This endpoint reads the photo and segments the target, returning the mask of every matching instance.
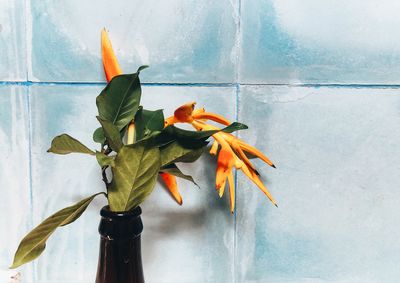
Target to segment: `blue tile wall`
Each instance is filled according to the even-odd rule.
[[[13,254],[19,243],[19,239],[23,236],[32,224],[31,209],[31,199],[29,149],[29,121],[28,98],[28,91],[27,87],[21,86],[10,86],[0,85],[0,103],[1,107],[0,116],[0,180],[1,193],[0,210],[4,213],[0,220],[1,233],[0,242],[0,270],[5,270],[11,263]],[[26,274],[26,279],[30,281],[31,266],[27,266],[20,270]]]
[[[170,115],[176,107],[186,102],[197,101],[198,105],[249,125],[250,129],[239,133],[240,137],[259,148],[275,162],[277,170],[255,160],[263,179],[278,202],[279,208],[272,206],[264,195],[238,171],[237,178],[237,212],[230,215],[228,198],[219,199],[214,187],[215,161],[207,155],[196,163],[182,166],[184,172],[192,172],[201,189],[185,181],[179,181],[185,205],[181,207],[175,204],[163,186],[159,184],[143,208],[143,254],[146,282],[219,283],[310,283],[397,282],[399,277],[400,240],[398,204],[400,200],[400,152],[397,147],[400,142],[400,47],[397,12],[400,4],[393,0],[376,1],[254,0],[188,1],[98,1],[94,3],[78,1],[0,0],[0,193],[0,207],[4,213],[0,220],[0,271],[7,269],[21,237],[31,228],[53,212],[103,188],[98,167],[92,158],[78,155],[57,156],[46,153],[53,136],[66,132],[95,148],[90,133],[97,125],[94,99],[104,85],[100,54],[100,29],[107,28],[123,70],[133,73],[140,64],[148,64],[152,67],[142,72],[143,104],[152,109],[162,108]],[[106,203],[100,196],[79,220],[55,233],[40,259],[19,269],[24,283],[93,283],[97,266],[99,209]]]
[[[27,56],[26,49],[26,21],[25,6],[26,2],[22,0],[2,0],[0,3],[1,4],[0,13],[0,81],[25,81],[27,78],[27,67],[26,60]]]
[[[400,38],[394,35],[400,22],[395,11],[400,8],[400,4],[396,1],[343,1],[293,0],[289,1],[269,0],[242,0],[241,21],[241,53],[240,79],[241,83],[290,83],[294,84],[309,83],[316,84],[397,84],[400,76]]]
[[[32,46],[30,79],[36,81],[104,81],[100,59],[100,49],[99,32],[103,27],[107,27],[123,69],[132,72],[136,69],[138,64],[146,64],[153,67],[143,76],[143,80],[149,82],[233,82],[235,78],[236,49],[236,28],[238,20],[236,1],[189,1],[175,0],[161,3],[157,1],[116,1],[111,3],[105,0],[97,1],[95,9],[92,3],[83,3],[79,0],[67,1],[33,1],[31,6],[32,20]]]
[[[400,260],[399,231],[396,224],[400,221],[397,211],[400,195],[398,190],[400,165],[398,145],[400,141],[399,88],[389,89],[265,86],[245,86],[240,89],[239,119],[253,126],[252,130],[240,132],[240,136],[250,141],[265,152],[275,162],[278,169],[274,170],[258,162],[261,174],[278,202],[279,208],[270,205],[262,193],[245,179],[239,178],[238,205],[236,230],[237,240],[237,258],[241,260],[237,270],[237,282],[395,282],[400,275],[397,264]]]

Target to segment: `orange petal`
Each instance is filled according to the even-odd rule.
[[[238,140],[239,144],[240,147],[245,151],[259,158],[265,162],[269,165],[273,167],[275,167],[271,160],[270,160],[262,153],[259,150],[252,146],[240,140]]]
[[[233,213],[235,208],[235,187],[233,175],[233,172],[231,171],[228,176],[229,187],[230,201],[230,207],[231,213]]]
[[[216,188],[219,190],[224,183],[235,162],[234,157],[234,153],[229,148],[229,150],[223,147],[220,151],[218,157],[217,163],[216,178]]]
[[[122,72],[117,59],[114,52],[110,41],[107,32],[104,28],[101,33],[101,41],[102,57],[104,70],[106,77],[108,83],[113,77],[121,74]]]
[[[216,155],[218,151],[219,145],[220,144],[216,141],[214,141],[212,146],[210,150],[210,154],[212,155]]]
[[[177,122],[174,116],[170,116],[172,117],[167,117],[169,118],[165,119],[164,123],[164,127],[166,127],[170,125],[172,125]]]
[[[259,188],[270,200],[276,207],[278,205],[268,190],[259,178],[255,173],[250,171],[244,163],[243,165],[240,169],[244,172],[246,176],[250,178]]]
[[[258,173],[255,167],[251,162],[249,159],[238,144],[237,143],[235,139],[232,143],[232,145],[235,151],[239,156],[242,161],[250,168],[258,174]]]
[[[221,199],[224,193],[226,182],[226,178],[223,183],[219,189],[219,196]]]
[[[168,189],[172,196],[176,201],[179,205],[182,205],[183,201],[178,189],[176,178],[175,176],[167,173],[160,172],[160,176],[161,176]]]
[[[192,113],[194,109],[196,102],[192,102],[181,106],[175,110],[174,115],[175,119],[179,122],[189,122],[193,121]]]
[[[214,113],[205,112],[201,113],[202,112],[193,114],[193,118],[196,119],[202,119],[211,120],[224,125],[229,125],[231,124],[229,120],[228,120],[222,116]]]
[[[229,170],[225,167],[221,166],[217,166],[216,173],[216,189],[218,190],[222,188],[226,181],[227,175],[229,172]]]
[[[269,159],[262,153],[259,150],[237,138],[231,134],[222,132],[219,132],[218,135],[223,137],[222,138],[227,142],[232,145],[236,142],[241,148],[243,150],[261,159],[269,165],[275,168],[275,166],[270,159]],[[218,130],[219,128],[209,125],[195,121],[191,123],[195,125],[195,128],[197,124],[203,126],[203,130]],[[212,136],[215,137],[215,135]]]

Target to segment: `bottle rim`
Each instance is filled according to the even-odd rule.
[[[105,206],[101,209],[100,214],[103,217],[111,218],[116,219],[123,219],[137,217],[141,215],[142,211],[140,207],[138,206],[128,211],[111,211],[108,205],[106,206]]]

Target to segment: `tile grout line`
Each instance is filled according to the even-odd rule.
[[[27,96],[28,118],[28,150],[29,178],[29,190],[30,208],[29,206],[30,214],[30,225],[32,228],[34,222],[33,217],[33,193],[32,162],[32,118],[31,97],[31,93],[29,84],[24,85],[26,88]],[[25,24],[25,75],[26,81],[29,81],[29,76],[30,60],[29,58],[31,49],[29,45],[29,38],[31,38],[30,31],[31,30],[29,24],[31,21],[27,18],[29,18],[30,8],[30,0],[25,0],[25,16],[24,18]],[[36,263],[32,261],[32,267],[30,277],[32,283],[35,283],[36,279],[35,277]]]
[[[28,12],[29,6],[30,6],[28,2],[30,0],[26,0],[25,3],[25,15],[24,19],[25,23],[25,69],[25,77],[27,82],[29,80],[28,63],[28,57],[29,53],[28,48]]]
[[[33,187],[32,182],[33,184],[32,171],[32,118],[31,97],[30,89],[27,85],[26,89],[27,93],[28,121],[28,153],[29,157],[28,161],[29,167],[29,190],[30,208],[29,206],[30,212],[30,218],[29,223],[32,228],[33,226]],[[35,275],[36,263],[32,261],[32,270],[31,279],[33,283],[35,282]]]
[[[238,16],[236,42],[236,63],[235,80],[236,82],[235,86],[236,90],[235,92],[236,96],[235,111],[235,121],[239,121],[239,103],[240,85],[239,80],[240,82],[240,74],[241,52],[241,38],[242,34],[241,27],[241,21],[242,13],[241,9],[242,5],[242,0],[238,0],[238,8],[237,12]],[[235,186],[235,210],[234,217],[233,240],[233,283],[237,282],[236,275],[237,277],[237,259],[236,255],[237,247],[237,201],[238,177],[238,172],[236,169],[234,179]],[[237,137],[240,134],[236,133]]]
[[[177,87],[212,87],[221,88],[241,86],[268,87],[280,87],[278,86],[287,87],[295,87],[302,88],[300,87],[318,88],[322,87],[335,88],[354,88],[387,89],[396,89],[400,88],[400,84],[317,84],[278,84],[266,83],[262,84],[246,83],[142,83],[143,86],[154,86]],[[5,85],[30,86],[58,86],[56,85],[65,86],[105,86],[107,83],[99,82],[45,82],[23,81],[0,81],[0,86]]]
[[[237,259],[236,255],[237,245],[237,206],[238,178],[238,170],[235,170],[235,207],[234,220],[233,247],[233,283],[237,282],[236,281],[236,277],[237,271],[236,273]],[[235,94],[236,94],[235,113],[235,121],[239,121],[239,100],[240,86],[241,85],[237,84]],[[240,135],[236,132],[236,136]]]

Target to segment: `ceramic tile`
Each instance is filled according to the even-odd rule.
[[[0,168],[0,189],[1,193],[0,204],[0,208],[3,214],[0,218],[1,235],[0,240],[0,270],[5,270],[12,264],[13,256],[18,246],[20,239],[27,233],[29,224],[31,219],[30,202],[29,163],[29,125],[28,102],[28,95],[26,87],[18,86],[0,86],[0,153],[1,157]],[[23,275],[24,282],[31,282],[31,266],[29,265],[18,269]]]
[[[242,82],[253,83],[312,83],[335,84],[399,84],[400,70],[398,66],[400,62],[400,41],[397,27],[400,22],[396,12],[400,7],[400,2],[386,0],[377,2],[373,0],[363,1],[341,1],[293,0],[288,1],[268,0],[249,1],[243,0],[241,12],[241,28],[242,32],[241,47],[241,61],[240,76]]]
[[[50,145],[53,137],[62,133],[68,133],[93,149],[94,143],[91,138],[91,130],[97,127],[95,97],[101,90],[103,86],[57,86],[53,85],[43,86],[31,86],[32,126],[32,178],[34,226],[55,212],[103,189],[103,185],[97,177],[99,173],[96,162],[89,156],[72,154],[64,156],[50,154],[46,152]],[[37,282],[89,282],[94,280],[97,263],[99,236],[97,232],[98,220],[98,212],[105,202],[100,195],[79,220],[55,233],[48,241],[46,249],[42,255],[36,262],[35,278]]]
[[[193,176],[197,179],[201,190],[186,182],[179,181],[185,204],[181,207],[175,204],[161,185],[157,186],[154,193],[143,207],[143,220],[145,228],[143,234],[143,254],[146,282],[159,282],[160,278],[165,282],[231,282],[233,278],[233,218],[230,214],[226,199],[219,200],[213,185],[215,167],[204,164],[211,158],[206,157],[196,164],[181,167],[186,172],[194,172]],[[57,156],[45,153],[53,136],[66,132],[79,139],[92,148],[95,146],[91,140],[91,131],[97,127],[95,103],[95,97],[103,86],[74,86],[50,85],[32,87],[32,121],[33,127],[32,150],[34,221],[36,223],[53,212],[103,188],[98,165],[91,157],[77,155]],[[98,212],[105,202],[99,198],[77,222],[55,233],[48,243],[47,249],[37,263],[36,278],[38,282],[89,282],[94,280],[97,265],[99,237],[97,229],[99,219]],[[205,105],[209,110],[218,111],[233,119],[235,115],[235,88],[177,87],[154,87],[144,87],[142,101],[148,109],[164,108],[166,114],[171,114],[177,106],[194,100],[198,101],[199,106]]]
[[[26,49],[25,10],[25,1],[21,0],[1,0],[0,19],[0,81],[17,81],[26,80]]]
[[[398,205],[400,198],[399,186],[400,154],[398,147],[400,140],[399,89],[357,88],[245,87],[240,89],[239,119],[251,126],[250,130],[241,132],[241,136],[265,152],[275,163],[278,169],[274,170],[258,163],[261,174],[278,202],[279,208],[272,206],[259,190],[241,176],[239,180],[237,223],[236,282],[396,282],[400,275],[397,263],[400,259],[400,241]]]
[[[158,187],[156,193],[151,196],[150,201],[143,206],[145,227],[144,234],[144,264],[147,268],[145,272],[148,282],[159,282],[160,278],[165,282],[233,282],[233,235],[234,219],[230,213],[227,199],[220,200],[215,190],[214,182],[215,174],[215,160],[206,155],[199,162],[181,167],[184,172],[191,173],[199,185],[200,189],[185,181],[178,181],[183,198],[183,206],[180,207],[173,202],[163,188]],[[192,87],[188,88],[172,87],[168,88],[160,87],[152,87],[144,98],[144,105],[154,105],[154,109],[164,108],[166,113],[172,114],[176,106],[192,101],[198,101],[198,107],[205,106],[208,110],[223,114],[233,120],[235,116],[235,88],[204,88]],[[213,165],[208,165],[209,161]]]
[[[35,1],[31,3],[32,10],[32,53],[30,79],[37,81],[104,81],[100,56],[100,30],[105,26],[110,32],[110,36],[124,72],[134,72],[140,64],[148,64],[152,68],[142,75],[145,82],[232,82],[235,76],[236,48],[236,30],[238,19],[237,14],[238,8],[237,1],[193,1],[175,0],[162,3],[158,1],[137,1],[121,2],[97,1],[95,5],[76,0],[70,1]]]

